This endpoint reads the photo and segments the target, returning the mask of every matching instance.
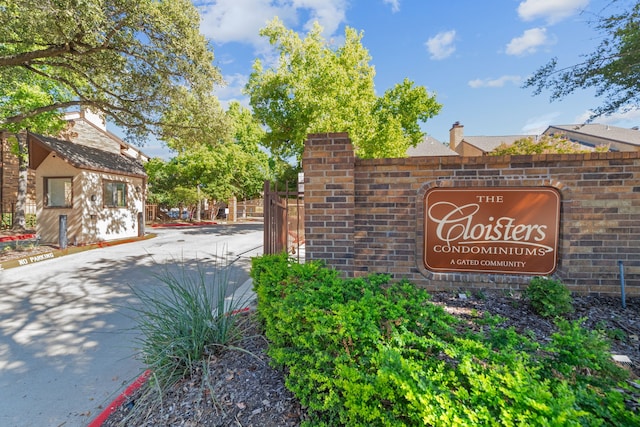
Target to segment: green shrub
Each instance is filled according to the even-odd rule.
[[[548,360],[548,371],[552,371],[557,375],[576,381],[583,381],[593,384],[602,385],[602,380],[606,385],[611,385],[618,381],[626,378],[626,371],[616,365],[611,358],[610,347],[603,333],[597,330],[591,331],[582,327],[583,319],[571,322],[560,318],[556,323],[559,331],[551,335],[552,340],[545,350],[551,356]]]
[[[13,224],[13,213],[3,213],[0,219],[0,228],[10,228]],[[37,221],[36,214],[25,214],[25,225],[27,229],[35,229]]]
[[[35,229],[37,221],[36,214],[26,214],[25,217],[26,228],[29,229]]]
[[[0,228],[10,228],[12,225],[12,221],[13,215],[10,213],[2,213],[1,222],[0,226],[2,227]]]
[[[534,311],[542,317],[551,317],[562,316],[573,311],[572,299],[569,290],[559,281],[544,277],[534,277],[524,292],[524,296],[528,301]]]
[[[140,339],[142,360],[152,372],[159,388],[164,388],[187,376],[196,369],[201,369],[208,356],[222,350],[239,336],[241,325],[238,321],[237,310],[245,304],[242,298],[226,298],[230,279],[227,267],[219,268],[215,264],[209,272],[198,262],[193,269],[183,263],[176,266],[166,266],[156,277],[160,285],[155,292],[132,288],[133,293],[137,296],[141,304],[133,308],[137,318],[137,325],[142,335]]]
[[[426,292],[407,282],[390,283],[389,275],[380,275],[344,280],[318,263],[299,265],[284,255],[254,258],[252,273],[260,311],[270,343],[269,353],[275,365],[287,367],[286,385],[309,411],[307,426],[504,426],[549,425],[575,426],[590,425],[640,425],[640,416],[625,408],[620,374],[607,361],[607,345],[599,337],[584,330],[576,323],[561,323],[551,343],[541,346],[528,334],[519,334],[512,328],[500,328],[501,319],[497,317],[478,318],[482,327],[467,325],[430,302]],[[585,375],[593,369],[601,369],[596,376]]]

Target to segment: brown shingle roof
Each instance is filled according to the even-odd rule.
[[[33,169],[37,168],[44,159],[50,152],[54,152],[61,158],[76,168],[117,174],[130,176],[147,177],[142,163],[130,157],[124,155],[106,151],[50,137],[29,133],[29,145],[30,165]]]

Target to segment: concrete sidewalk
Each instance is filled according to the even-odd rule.
[[[228,303],[226,311],[233,307],[235,311],[241,312],[247,310],[255,310],[257,302],[256,295],[253,289],[253,279],[251,277],[236,289],[232,295],[225,299]],[[115,398],[113,402],[109,405],[90,423],[88,427],[100,427],[117,408],[126,403],[128,396],[132,395],[135,391],[145,383],[148,377],[148,372],[144,372],[139,378],[132,382],[128,388]],[[298,253],[293,257],[303,264],[305,259],[304,245],[298,248]]]
[[[111,402],[145,370],[143,364],[134,357],[137,335],[134,319],[125,311],[138,301],[132,293],[132,288],[152,291],[160,286],[156,275],[166,266],[177,265],[186,259],[191,267],[195,261],[213,266],[225,259],[215,248],[224,248],[225,253],[234,256],[233,273],[248,299],[252,300],[251,286],[247,281],[251,256],[260,255],[262,248],[255,245],[262,237],[261,225],[246,225],[157,230],[158,238],[141,240],[123,244],[83,247],[28,260],[21,268],[10,268],[0,271],[0,361],[0,427],[48,426],[85,427]]]

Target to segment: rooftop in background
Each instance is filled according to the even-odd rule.
[[[70,112],[66,113],[64,118],[70,123],[70,127],[65,131],[63,131],[63,138],[72,142],[103,150],[126,155],[144,162],[148,161],[149,157],[137,148],[130,145],[114,134],[107,130],[105,118],[100,114],[97,114],[83,107],[80,111]]]
[[[426,156],[444,156],[459,155],[454,151],[452,150],[446,145],[442,142],[430,136],[425,136],[422,142],[415,147],[410,147],[407,151],[407,156],[411,157]]]
[[[551,125],[541,135],[560,135],[573,142],[580,144],[589,149],[604,145],[608,146],[610,151],[640,151],[640,130],[636,128],[624,128],[601,124],[575,124],[571,125]],[[532,138],[539,139],[538,135],[472,136],[464,136],[464,126],[457,122],[452,125],[450,132],[449,148],[462,156],[480,156],[489,153],[504,143],[510,145],[522,138]]]
[[[611,151],[640,151],[640,131],[637,127],[631,128],[625,128],[601,124],[575,124],[571,125],[550,125],[543,134],[548,135],[560,134],[565,136],[569,139],[587,146],[592,147],[600,145],[609,145]]]

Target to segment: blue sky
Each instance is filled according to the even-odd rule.
[[[539,134],[550,124],[581,123],[588,115],[589,109],[600,105],[592,90],[581,91],[561,101],[550,103],[548,92],[534,97],[532,90],[521,87],[525,79],[553,57],[558,57],[560,66],[569,66],[580,61],[580,55],[588,53],[599,43],[601,35],[594,29],[593,21],[600,15],[613,12],[607,6],[611,0],[451,0],[193,0],[202,13],[201,31],[212,43],[216,63],[228,84],[215,92],[224,105],[233,99],[248,105],[241,91],[248,78],[254,59],[271,57],[268,42],[257,33],[276,15],[289,27],[303,35],[315,19],[325,28],[325,37],[339,42],[343,38],[345,25],[364,32],[362,43],[369,51],[376,70],[376,91],[380,94],[407,77],[436,95],[443,108],[440,114],[423,125],[423,131],[442,141],[448,141],[449,128],[456,120],[465,126],[465,135]],[[640,125],[640,112],[602,118],[597,122],[626,127]],[[151,147],[142,148],[153,155]]]

